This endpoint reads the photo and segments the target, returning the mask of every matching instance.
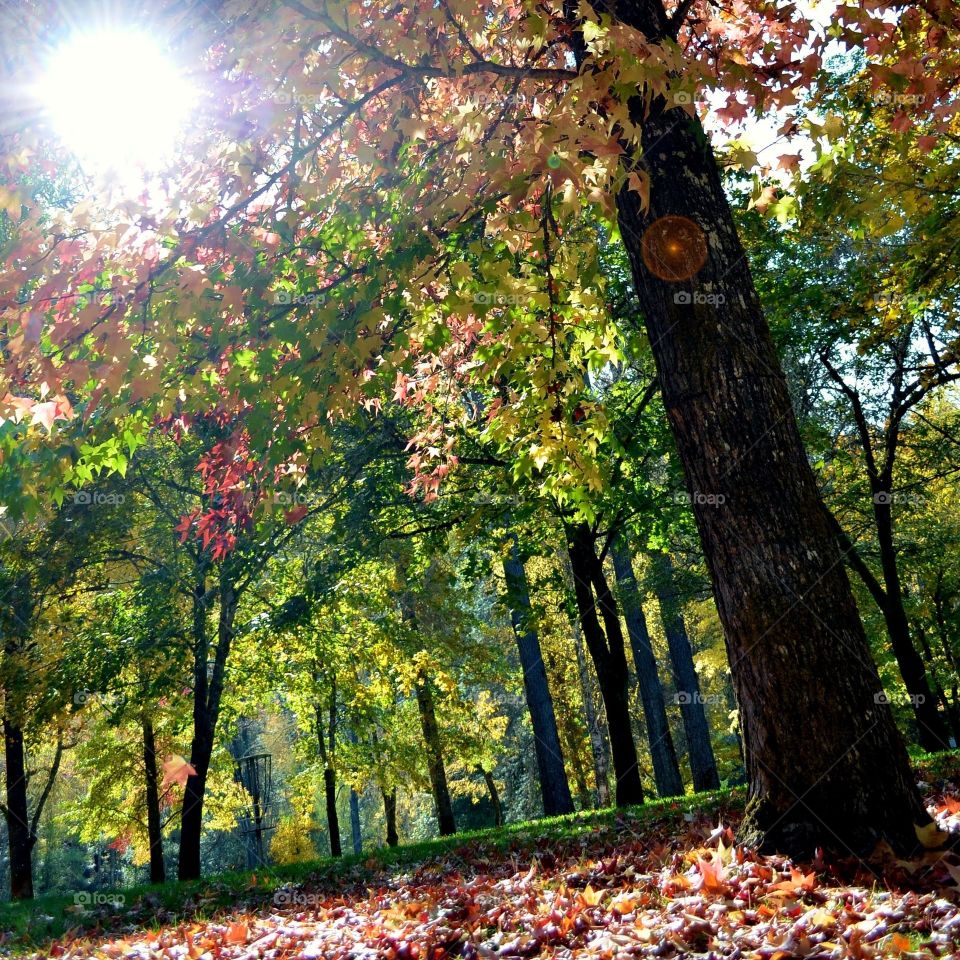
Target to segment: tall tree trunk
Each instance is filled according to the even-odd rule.
[[[937,714],[930,692],[924,665],[912,643],[893,547],[892,534],[892,520],[889,513],[889,505],[879,503],[874,505],[875,520],[881,552],[885,557],[883,565],[884,585],[859,555],[855,546],[832,513],[828,517],[845,558],[852,570],[858,574],[883,615],[891,648],[909,696],[916,723],[918,743],[926,749],[932,750],[943,749],[941,738],[946,736],[946,730]],[[881,493],[883,485],[890,486],[890,481],[871,477],[871,488]]]
[[[4,812],[8,833],[10,868],[11,900],[28,900],[34,897],[32,866],[32,856],[33,844],[31,834],[28,804],[24,743],[22,729],[5,715],[3,722],[4,732],[6,773],[6,799]]]
[[[672,565],[668,554],[657,552],[652,554],[654,587],[668,644],[686,738],[693,782],[695,791],[718,789],[720,784],[704,704],[694,663],[692,649],[680,611]]]
[[[330,679],[330,693],[325,718],[323,707],[318,703],[314,704],[318,750],[323,768],[326,813],[331,857],[338,858],[342,856],[342,848],[337,807],[337,783],[335,763],[336,747],[336,722],[337,688],[335,674]],[[319,682],[319,669],[314,672],[314,682]]]
[[[568,550],[573,574],[574,590],[584,638],[594,664],[598,683],[605,710],[616,782],[615,797],[618,806],[643,803],[643,795],[630,719],[628,691],[628,669],[616,605],[607,587],[601,563],[596,553],[594,535],[585,524],[570,525],[567,530]],[[598,606],[604,619],[605,633],[597,616]]]
[[[526,573],[517,548],[516,537],[510,543],[510,552],[503,563],[507,597],[522,670],[526,701],[533,731],[539,782],[544,812],[547,816],[570,813],[574,808],[565,769],[554,709],[538,635],[534,627]]]
[[[360,813],[359,796],[356,790],[351,787],[349,796],[352,846],[354,855],[360,855],[362,852],[362,837]]]
[[[324,769],[323,776],[324,781],[326,813],[328,826],[330,853],[332,857],[337,858],[342,857],[342,850],[337,809],[337,797],[336,774],[335,770],[329,766]]]
[[[182,880],[197,879],[201,872],[201,840],[205,785],[213,750],[217,722],[222,698],[226,666],[233,637],[238,598],[228,569],[226,563],[220,569],[219,590],[219,614],[217,640],[212,671],[208,680],[208,644],[206,628],[206,607],[207,599],[205,581],[201,576],[194,591],[194,730],[190,761],[196,772],[187,778],[182,806],[178,871],[178,878]]]
[[[589,737],[593,762],[596,787],[596,806],[601,809],[611,806],[611,798],[609,788],[609,764],[608,743],[602,718],[598,715],[594,705],[594,693],[590,674],[584,654],[580,624],[578,617],[572,625],[579,677],[584,709],[584,715]]]
[[[625,184],[617,196],[618,218],[657,369],[663,401],[682,464],[716,598],[743,717],[750,792],[741,838],[790,853],[809,854],[818,846],[862,850],[883,838],[899,851],[916,847],[915,825],[931,823],[914,784],[908,757],[888,706],[878,701],[882,687],[799,433],[783,374],[757,295],[710,144],[698,119],[660,97],[644,103],[639,91],[630,108],[645,149],[626,143],[626,159],[649,178],[649,204]],[[671,28],[661,0],[598,1],[594,9],[642,32],[648,44],[666,41]],[[571,0],[566,7],[579,62],[589,70],[589,56]]]
[[[936,703],[929,684],[924,663],[912,641],[899,572],[893,534],[892,506],[889,501],[891,482],[883,480],[879,485],[885,485],[885,490],[874,491],[874,511],[885,590],[885,604],[882,608],[892,648],[907,690],[917,723],[919,744],[926,750],[935,751],[949,748],[949,735],[945,724],[937,710]]]
[[[566,756],[571,766],[578,802],[581,809],[587,809],[594,803],[587,780],[586,771],[580,753],[580,730],[572,716],[566,716],[561,723],[562,735],[566,750]]]
[[[633,569],[631,553],[622,538],[618,537],[612,545],[611,552],[638,680],[658,795],[664,797],[683,794],[684,788],[667,715],[662,687],[638,588]]]
[[[435,708],[430,680],[421,674],[418,679],[415,691],[426,750],[428,769],[432,787],[440,835],[444,836],[456,833],[456,828],[443,758],[439,730],[436,719]]]
[[[478,768],[483,777],[494,812],[494,825],[499,828],[504,823],[502,805],[497,787],[494,779],[491,773],[481,766]]]
[[[389,790],[382,790],[386,828],[386,841],[389,847],[394,847],[398,846],[399,840],[397,826],[397,793],[396,786]]]
[[[154,729],[150,720],[144,716],[142,723],[143,756],[145,780],[145,793],[150,861],[150,883],[165,883],[165,870],[162,835]]]

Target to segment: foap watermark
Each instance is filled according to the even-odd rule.
[[[113,692],[103,692],[91,691],[87,689],[83,689],[75,692],[73,696],[73,703],[77,706],[84,706],[95,701],[100,703],[107,709],[113,711],[123,704],[123,698],[121,694]]]
[[[719,705],[722,701],[720,695],[710,694],[703,694],[698,691],[678,691],[674,696],[674,703],[681,705],[689,705],[693,704],[706,705]]]
[[[875,104],[884,106],[907,107],[918,107],[923,104],[925,97],[923,94],[915,93],[910,94],[906,93],[899,93],[887,90],[881,90],[874,93],[873,100]]]
[[[277,491],[272,496],[272,504],[280,506],[306,505],[309,499],[305,493],[284,491]]]
[[[275,305],[324,305],[327,301],[327,294],[323,292],[301,293],[281,290],[274,292],[273,301]]]
[[[900,505],[919,506],[923,504],[924,498],[921,494],[912,492],[879,491],[873,495],[872,501],[876,505]]]
[[[520,94],[513,94],[503,95],[499,94],[495,91],[479,92],[470,97],[476,103],[478,107],[508,108],[512,106],[518,106],[522,104],[524,99]]]
[[[877,704],[890,705],[894,702],[887,693],[886,691],[882,691],[874,695],[874,702]],[[910,694],[907,699],[911,705],[916,706],[921,705],[926,702],[926,697],[922,694]]]
[[[116,909],[124,906],[126,899],[123,894],[107,892],[92,892],[82,891],[74,894],[74,902],[76,906],[87,907],[109,906]]]
[[[285,105],[298,106],[314,106],[320,103],[325,98],[321,94],[297,92],[298,91],[285,91],[281,90],[276,92],[273,98],[276,103]]]
[[[726,302],[726,298],[724,294],[705,293],[701,291],[689,292],[691,291],[677,291],[674,295],[674,303],[678,305],[721,305]]]
[[[475,304],[504,306],[505,305],[518,305],[527,302],[529,298],[519,294],[506,294],[494,291],[478,291],[473,294],[472,302]]]
[[[124,504],[127,497],[122,493],[107,493],[85,490],[78,490],[70,495],[70,500],[74,505],[83,506],[118,506]]]
[[[319,902],[319,896],[316,894],[282,888],[275,891],[273,898],[273,903],[277,906],[316,906]]]
[[[685,491],[676,491],[672,497],[672,502],[679,504],[691,505],[714,506],[723,505],[726,501],[726,495],[722,493],[707,493],[698,491],[694,491],[692,494]]]

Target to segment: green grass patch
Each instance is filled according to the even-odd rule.
[[[254,870],[224,873],[194,881],[178,881],[97,892],[103,896],[124,898],[120,907],[98,906],[87,916],[76,909],[75,894],[48,894],[29,901],[0,903],[0,930],[4,934],[0,952],[12,957],[37,950],[70,932],[73,936],[120,935],[124,928],[151,930],[189,920],[211,919],[234,909],[239,901],[256,910],[272,900],[276,890],[288,884],[326,884],[336,881],[358,883],[434,860],[454,857],[468,863],[472,857],[485,852],[534,853],[542,842],[571,840],[601,831],[627,827],[635,831],[660,819],[681,817],[688,812],[716,812],[720,807],[741,807],[746,789],[739,787],[673,798],[652,800],[642,806],[583,811],[568,815],[516,823],[347,856]]]

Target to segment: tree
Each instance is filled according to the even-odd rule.
[[[379,376],[372,353],[389,340],[403,354],[431,353],[428,327],[441,326],[472,342],[482,326],[470,309],[451,311],[438,326],[433,322],[448,285],[446,245],[487,225],[507,248],[527,249],[530,226],[582,194],[616,209],[678,454],[684,468],[726,636],[744,722],[752,794],[743,835],[794,852],[839,842],[858,848],[884,838],[900,850],[915,843],[915,826],[927,824],[890,711],[876,700],[880,688],[850,588],[799,437],[785,383],[704,130],[675,94],[709,76],[727,91],[726,116],[742,116],[741,91],[760,107],[788,105],[818,67],[821,42],[807,59],[792,61],[812,30],[793,5],[747,7],[743,28],[750,42],[725,43],[723,18],[691,16],[694,3],[669,11],[657,0],[551,11],[524,4],[521,17],[497,16],[488,6],[411,4],[398,16],[374,16],[363,6],[316,7],[291,0],[280,17],[242,17],[232,41],[258,54],[265,87],[290,74],[284,62],[300,40],[325,51],[288,83],[316,97],[315,109],[281,120],[240,173],[229,150],[224,195],[242,197],[186,228],[173,211],[153,228],[171,240],[171,254],[119,244],[111,263],[132,295],[128,312],[159,310],[183,336],[164,336],[154,345],[155,381],[174,370],[165,395],[208,406],[231,396],[242,405],[263,388],[245,373],[255,362],[261,376],[283,367],[262,407],[288,421],[317,425],[289,442],[303,454],[324,437],[317,397],[334,413],[371,398],[363,390]],[[255,257],[237,255],[238,272],[221,255],[237,240],[231,230],[259,231],[284,283],[311,293],[320,273],[333,301],[318,306],[307,349],[289,349],[288,310],[265,311],[269,282]],[[96,351],[74,351],[57,380],[98,383],[96,401],[109,389],[125,402],[139,357],[111,361],[114,342],[106,338]],[[38,387],[43,357],[18,295],[13,316],[16,370]],[[882,17],[853,17],[842,8],[835,32],[849,42],[892,43]],[[477,92],[480,83],[501,95],[493,121],[466,124],[451,95]],[[50,231],[28,204],[13,262],[34,265]],[[434,491],[450,467],[445,445],[422,443],[420,489]],[[95,311],[63,317],[69,352],[102,317]],[[550,288],[544,312],[530,319],[541,343],[560,329]],[[519,91],[521,106],[537,101],[533,124],[505,116],[502,105]],[[248,316],[268,314],[279,340],[249,336]],[[359,183],[348,199],[304,176],[308,169],[331,169],[331,190]],[[949,65],[932,80],[930,97],[946,101],[953,77]],[[914,6],[904,41],[912,52],[916,25],[940,17]],[[311,184],[293,228],[288,189]],[[92,236],[73,257],[104,260]],[[257,427],[265,448],[277,431],[262,412]],[[362,315],[337,302],[348,282]],[[107,270],[63,269],[61,275],[100,278]],[[289,32],[291,42],[277,44],[275,30]],[[232,349],[238,336],[255,346]],[[196,378],[201,364],[217,375]],[[197,316],[207,324],[194,339]],[[342,343],[352,326],[352,350]]]
[[[631,554],[624,541],[619,537],[612,545],[611,552],[638,680],[650,746],[658,795],[666,796],[683,795],[683,783],[668,721],[658,669],[634,572]],[[694,781],[696,790],[697,775],[695,770]]]
[[[565,771],[563,755],[539,639],[532,617],[532,612],[526,575],[514,535],[510,542],[509,553],[503,560],[503,567],[507,598],[519,654],[526,699],[532,725],[544,813],[549,816],[573,812],[573,804]]]

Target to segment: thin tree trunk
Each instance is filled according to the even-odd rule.
[[[667,639],[686,737],[694,789],[698,791],[719,789],[719,781],[706,713],[693,658],[692,649],[680,611],[671,560],[667,554],[658,552],[652,554],[654,590],[657,596],[664,630]]]
[[[332,857],[337,858],[342,857],[342,851],[337,810],[337,799],[336,776],[335,770],[328,766],[324,770],[323,776],[324,780],[326,813],[328,826],[330,852]]]
[[[923,660],[913,644],[901,584],[893,536],[892,508],[889,499],[879,503],[877,493],[889,493],[890,484],[886,481],[886,490],[874,492],[874,510],[885,589],[885,604],[883,611],[892,648],[907,690],[917,723],[919,744],[926,750],[935,751],[949,748],[949,736],[944,722],[937,710],[927,676]]]
[[[917,846],[915,826],[931,823],[914,784],[909,760],[888,706],[879,701],[881,686],[849,584],[798,431],[783,373],[756,292],[710,144],[697,117],[640,89],[629,110],[645,147],[625,143],[626,160],[649,180],[649,204],[626,183],[617,195],[618,219],[655,362],[664,404],[684,472],[713,586],[743,718],[750,791],[741,838],[789,853],[810,854],[817,846],[863,850],[884,838],[900,852]],[[641,32],[649,45],[669,39],[669,19],[661,0],[600,1],[593,9]],[[565,6],[580,68],[591,68],[573,0]]]
[[[596,553],[593,533],[584,523],[567,528],[568,550],[573,574],[574,590],[584,638],[594,664],[598,683],[605,710],[616,782],[615,797],[618,806],[643,803],[643,795],[631,725],[628,694],[628,671],[619,619]],[[597,616],[598,605],[604,618],[605,634]],[[594,599],[594,590],[598,591],[597,600]]]
[[[658,795],[662,797],[680,795],[685,790],[669,725],[659,673],[634,573],[630,550],[619,536],[612,545],[611,554],[632,650],[646,726]]]
[[[429,679],[421,675],[418,679],[415,690],[423,735],[425,743],[428,768],[434,798],[440,836],[450,835],[456,832],[456,828],[446,775],[438,726],[436,719],[435,708],[431,686]]]
[[[336,742],[336,712],[337,694],[336,679],[334,675],[330,680],[330,693],[326,717],[320,703],[314,704],[319,755],[323,768],[326,813],[331,856],[337,858],[342,857],[342,848],[337,807],[337,784],[335,764]],[[319,681],[319,672],[314,672],[315,683]]]
[[[488,792],[489,797],[494,810],[494,825],[499,828],[504,823],[502,805],[497,787],[494,779],[491,773],[482,767],[478,768],[484,779]]]
[[[359,796],[356,790],[351,787],[349,799],[350,807],[351,833],[353,852],[356,856],[362,853],[362,838],[360,812]]]
[[[150,861],[150,883],[165,883],[165,870],[159,798],[158,778],[154,729],[150,720],[144,717],[142,721],[143,755],[145,779],[145,793]]]
[[[3,721],[4,731],[6,773],[6,800],[4,812],[8,832],[11,896],[12,900],[33,900],[32,850],[33,846],[30,827],[27,791],[27,780],[23,734],[22,729],[5,716]]]
[[[547,816],[570,813],[574,808],[565,769],[554,709],[538,635],[533,625],[527,578],[517,547],[516,539],[512,538],[510,552],[503,562],[507,597],[522,670],[526,701],[533,731],[539,782],[544,812]]]
[[[944,749],[939,745],[946,732],[933,704],[924,666],[912,643],[909,626],[900,586],[895,557],[891,558],[892,544],[892,528],[888,505],[875,504],[874,508],[878,538],[887,541],[881,544],[881,554],[886,556],[883,565],[883,574],[886,585],[882,584],[859,555],[855,546],[831,512],[829,520],[845,558],[851,569],[858,574],[883,615],[891,648],[909,696],[916,723],[916,741],[928,750]],[[881,487],[889,482],[873,479],[871,483],[873,488],[882,493]],[[890,582],[895,585],[892,593],[890,589]]]
[[[591,678],[584,654],[582,636],[578,618],[572,625],[581,691],[584,707],[584,715],[591,747],[596,787],[596,806],[601,809],[611,806],[611,797],[609,789],[609,763],[608,744],[603,723],[594,706]]]
[[[399,840],[397,826],[397,791],[395,787],[390,790],[382,790],[386,828],[386,841],[389,847],[394,847],[398,846]]]
[[[196,772],[187,779],[182,807],[178,871],[178,878],[182,880],[197,879],[201,872],[201,844],[204,795],[222,697],[226,666],[233,637],[238,598],[226,567],[221,567],[219,587],[220,606],[216,649],[212,672],[208,683],[206,619],[206,591],[203,579],[198,582],[194,595],[194,731],[190,761]]]

